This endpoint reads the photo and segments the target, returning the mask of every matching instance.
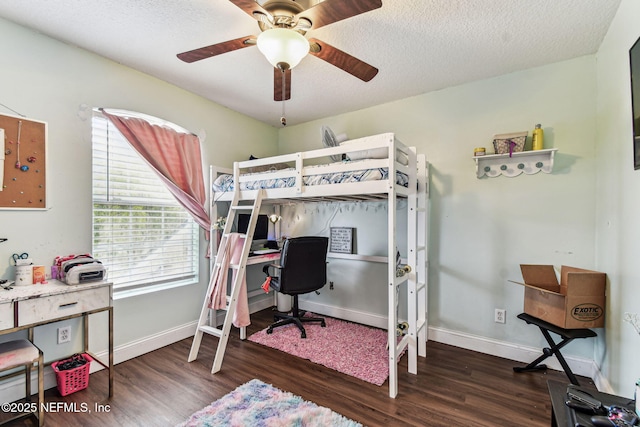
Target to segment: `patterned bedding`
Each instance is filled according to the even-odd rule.
[[[348,183],[379,180],[388,180],[388,172],[387,168],[374,168],[361,170],[323,174],[314,174],[303,176],[303,182],[305,186],[344,183]],[[296,178],[292,177],[273,179],[260,179],[260,176],[270,172],[261,172],[259,173],[248,174],[257,178],[253,181],[249,181],[241,183],[241,190],[252,190],[294,187]],[[234,190],[233,181],[233,175],[227,175],[225,174],[218,177],[213,184],[213,190],[217,192],[227,192]],[[408,176],[404,173],[396,171],[396,183],[408,187]],[[292,168],[285,170],[294,170]]]

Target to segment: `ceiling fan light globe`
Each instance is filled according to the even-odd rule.
[[[310,46],[306,38],[301,34],[293,30],[281,28],[275,28],[264,31],[257,37],[257,47],[261,52],[273,66],[282,69],[293,69],[309,52]]]

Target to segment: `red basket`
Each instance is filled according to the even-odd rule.
[[[54,362],[50,364],[56,375],[57,387],[61,395],[65,396],[88,387],[90,370],[90,365],[93,360],[88,354],[84,353],[80,355],[88,362],[78,367],[66,370],[61,370],[57,367],[64,363],[72,360],[71,358]]]

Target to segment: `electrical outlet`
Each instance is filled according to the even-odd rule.
[[[66,326],[58,328],[58,344],[66,343],[71,341],[71,326]]]
[[[495,311],[494,320],[497,323],[506,323],[506,310],[504,309],[497,309],[496,307]]]

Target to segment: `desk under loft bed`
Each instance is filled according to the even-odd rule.
[[[336,147],[326,148],[234,163],[233,171],[211,166],[210,175],[210,213],[213,224],[218,216],[217,203],[238,200],[254,200],[261,191],[262,203],[276,206],[298,202],[387,202],[388,229],[387,257],[330,253],[330,257],[387,263],[388,307],[387,323],[389,350],[389,396],[397,396],[397,364],[400,356],[406,348],[408,355],[408,372],[417,375],[417,356],[426,357],[427,325],[427,283],[428,165],[423,154],[417,154],[415,148],[406,146],[396,139],[392,132],[351,140]],[[407,248],[398,248],[407,261],[409,273],[396,272],[398,200],[407,200]],[[400,339],[396,333],[399,322],[397,310],[398,302],[397,288],[407,285],[407,331]],[[343,158],[344,153],[353,161],[331,161]],[[215,362],[212,372],[217,372],[222,358],[217,366]],[[216,230],[212,230],[212,242],[215,242]],[[197,356],[192,347],[191,361]],[[199,346],[198,336],[193,342]]]

